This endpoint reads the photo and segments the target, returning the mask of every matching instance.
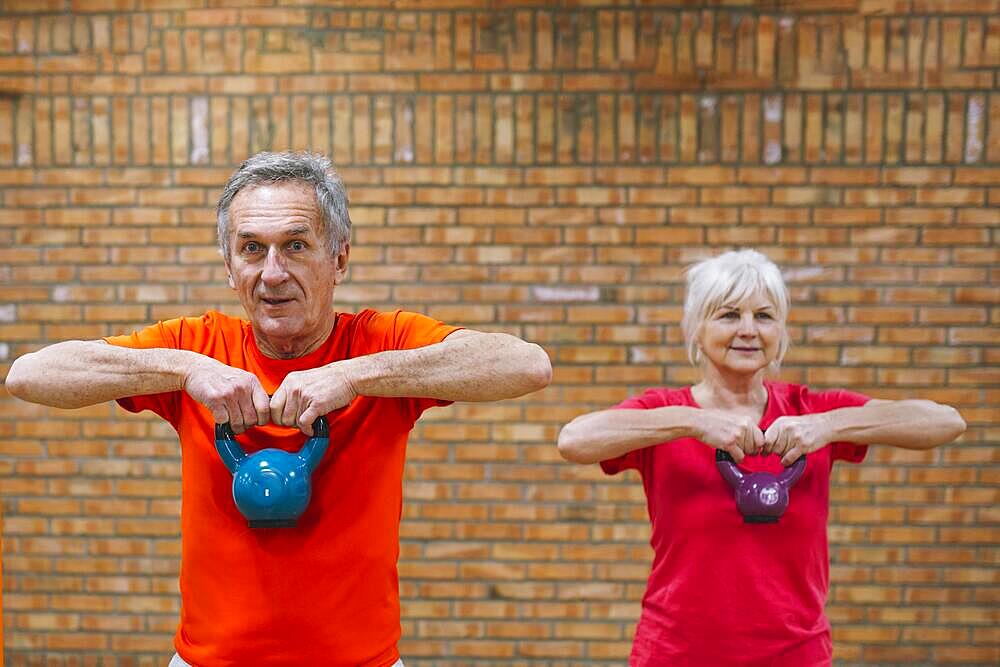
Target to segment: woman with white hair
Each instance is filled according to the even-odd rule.
[[[691,361],[701,370],[700,381],[689,387],[651,389],[610,409],[581,415],[562,428],[557,445],[563,458],[582,464],[599,463],[606,474],[638,469],[646,492],[654,557],[630,659],[631,667],[730,665],[784,667],[830,665],[832,652],[830,625],[823,612],[830,580],[826,529],[831,468],[837,459],[860,464],[872,443],[922,450],[949,442],[964,432],[965,422],[954,408],[924,400],[879,401],[847,390],[814,391],[805,386],[764,379],[777,369],[788,347],[788,292],[777,266],[759,252],[744,250],[722,254],[689,267],[682,325]],[[804,473],[791,490],[786,512],[780,517],[740,516],[730,483],[719,473],[727,465],[744,470],[735,477],[762,470],[776,475],[805,455]]]

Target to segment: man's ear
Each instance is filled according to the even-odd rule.
[[[228,284],[231,289],[236,289],[233,277],[232,276],[230,265],[228,259],[225,262],[226,271]]]
[[[348,267],[350,251],[350,242],[345,242],[342,247],[336,258],[336,265],[334,277],[334,284],[339,285],[345,280]]]

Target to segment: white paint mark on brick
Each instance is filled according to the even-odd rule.
[[[10,352],[9,345],[6,343],[0,343],[0,359],[5,360],[9,358]]]
[[[717,96],[708,95],[704,96],[700,99],[700,107],[710,114],[714,114],[716,110],[717,106]]]
[[[18,42],[17,49],[18,53],[28,53],[32,51],[31,46],[29,42],[23,39]]]
[[[32,164],[32,154],[30,145],[26,143],[22,143],[18,145],[17,158],[17,164],[21,166]]]
[[[400,162],[413,162],[414,156],[414,152],[412,143],[400,143],[396,151],[396,160]],[[403,120],[406,125],[412,126],[414,115],[412,104],[406,103],[403,108]]]
[[[0,307],[0,322],[12,322],[16,321],[16,307],[12,304],[6,304],[1,306]]]
[[[765,144],[764,155],[764,162],[767,164],[774,164],[780,162],[782,158],[782,148],[780,142],[774,140],[770,140]]]
[[[65,302],[69,301],[70,292],[69,287],[65,286],[56,286],[52,291],[52,297],[53,301],[58,302]]]
[[[787,31],[792,29],[794,21],[791,17],[783,17],[779,22],[779,27],[783,30]]]
[[[821,267],[802,267],[800,268],[787,269],[782,272],[786,282],[792,282],[802,280],[807,280],[818,276],[822,274],[823,270]]]
[[[600,292],[599,288],[595,286],[583,287],[563,287],[533,286],[532,291],[533,296],[537,301],[548,302],[597,302],[600,298]]]
[[[631,347],[629,349],[629,362],[633,364],[646,363],[652,361],[647,351],[643,348]]]
[[[194,97],[191,103],[191,131],[192,147],[190,159],[192,164],[207,164],[209,160],[209,143],[208,120],[209,106],[207,97]]]
[[[983,144],[980,135],[980,129],[982,124],[983,112],[983,104],[981,100],[977,98],[970,98],[968,103],[967,124],[967,140],[965,150],[965,161],[968,163],[976,162],[980,160],[982,154]]]
[[[780,123],[782,118],[782,97],[775,95],[765,97],[764,102],[764,117],[767,122],[772,123]]]

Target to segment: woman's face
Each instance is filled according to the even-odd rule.
[[[709,314],[699,329],[698,342],[703,358],[715,366],[718,371],[727,374],[752,375],[765,368],[777,357],[784,332],[784,324],[778,320],[778,310],[765,293],[757,292],[741,302],[724,304]]]

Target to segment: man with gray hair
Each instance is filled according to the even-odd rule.
[[[344,313],[334,310],[334,289],[345,280],[350,253],[350,223],[345,188],[325,157],[304,153],[259,153],[243,163],[226,185],[217,207],[219,242],[230,286],[236,291],[248,320],[213,312],[165,321],[131,334],[94,341],[63,341],[22,357],[13,364],[6,382],[9,393],[25,400],[61,408],[76,408],[114,399],[132,413],[150,409],[177,429],[182,453],[182,503],[181,614],[172,666],[305,665],[388,667],[400,663],[396,645],[401,633],[397,571],[404,457],[408,434],[424,409],[457,401],[490,401],[516,397],[545,387],[551,379],[551,364],[542,348],[506,334],[474,332],[405,311]],[[329,443],[325,455],[311,462],[311,492],[300,471],[275,471],[273,463],[254,458],[260,470],[238,471],[237,482],[245,482],[257,510],[234,504],[236,459],[269,447],[294,452],[302,445],[303,435],[312,436],[304,448]],[[302,514],[273,518],[264,506],[293,487]]]

